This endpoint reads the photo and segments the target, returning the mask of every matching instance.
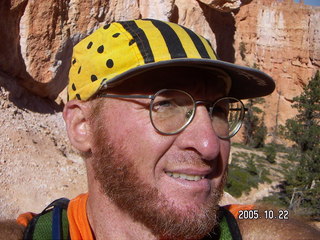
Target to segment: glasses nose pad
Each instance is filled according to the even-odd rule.
[[[210,117],[211,118],[212,118],[213,110],[213,106],[211,105],[209,106],[207,106],[207,110]]]
[[[201,102],[205,107],[207,111],[210,118],[212,118],[213,107],[212,104],[204,102]]]

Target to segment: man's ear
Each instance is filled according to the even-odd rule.
[[[82,102],[78,100],[74,100],[67,102],[64,108],[63,113],[63,117],[65,121],[68,136],[71,143],[76,149],[82,152],[89,152],[91,149],[91,131],[89,122],[89,118],[90,108],[89,103],[85,102]]]

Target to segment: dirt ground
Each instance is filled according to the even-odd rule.
[[[0,75],[0,219],[9,218],[16,218],[20,213],[28,211],[36,212],[40,211],[53,200],[62,197],[72,198],[82,192],[86,192],[86,179],[85,170],[82,159],[74,152],[68,143],[65,131],[65,126],[59,106],[46,101],[26,93],[24,89],[18,86],[13,79],[10,79],[6,76]],[[8,80],[13,80],[9,84]]]

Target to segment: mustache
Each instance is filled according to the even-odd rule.
[[[201,157],[196,151],[189,149],[191,150],[185,151],[185,150],[177,154],[173,154],[169,156],[167,156],[167,161],[170,167],[171,164],[176,166],[179,165],[183,167],[191,167],[205,169],[210,169],[211,171],[209,175],[206,177],[210,178],[214,178],[222,174],[223,168],[223,162],[221,157],[220,154],[214,159],[210,160],[206,160],[202,158]]]

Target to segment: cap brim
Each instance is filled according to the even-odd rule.
[[[108,88],[114,86],[115,86],[132,77],[141,74],[141,73],[155,69],[178,66],[189,66],[195,68],[203,69],[204,68],[208,71],[210,71],[210,68],[217,68],[225,71],[231,77],[232,83],[230,91],[228,95],[240,99],[245,99],[265,96],[270,94],[274,91],[275,87],[275,83],[273,79],[268,75],[263,72],[256,69],[242,66],[218,60],[204,59],[184,59],[174,59],[152,63],[150,63],[140,66],[136,67],[121,74],[109,80],[107,84]]]

